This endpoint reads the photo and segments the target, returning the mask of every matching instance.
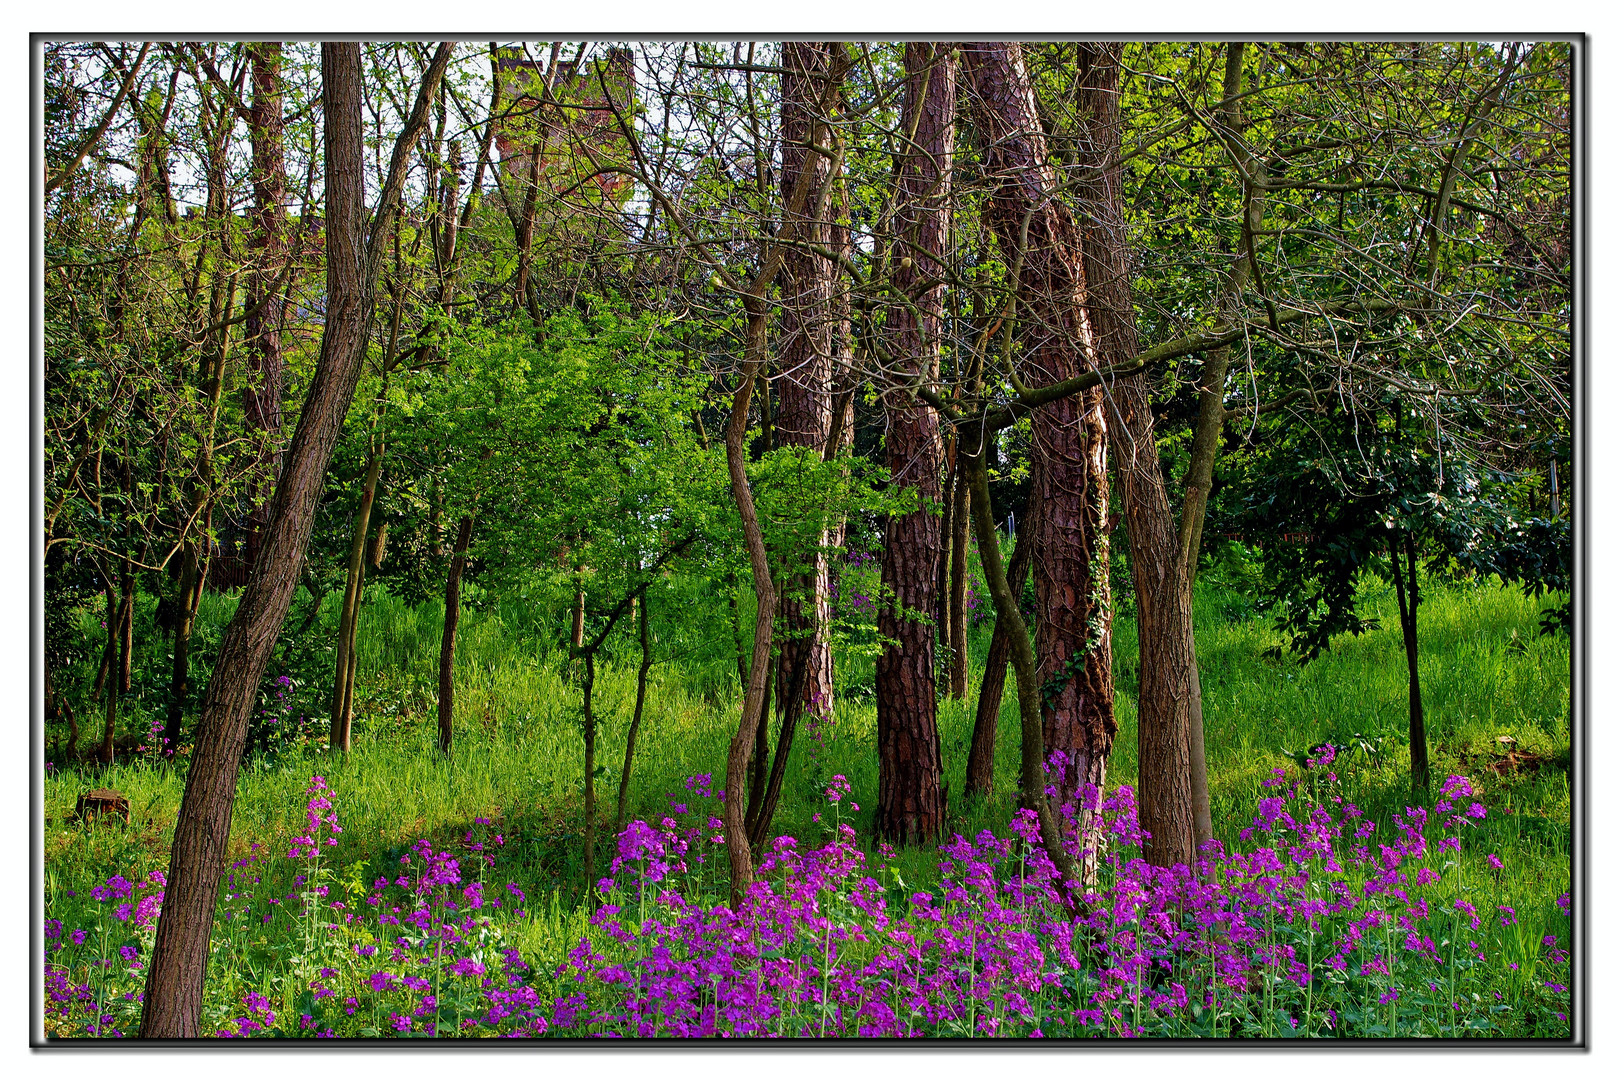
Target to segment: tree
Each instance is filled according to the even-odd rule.
[[[1105,771],[1116,730],[1111,650],[1105,400],[1102,387],[1096,386],[1038,407],[1032,417],[1034,453],[1032,566],[1038,606],[1037,674],[1042,682],[1045,760],[1058,754],[1061,770],[1053,782],[1088,834],[1103,828],[1100,812]],[[1082,239],[1071,213],[1056,197],[1054,176],[1019,43],[975,43],[965,48],[965,64],[986,143],[986,165],[995,182],[985,211],[1002,248],[1022,317],[1023,360],[1018,378],[1029,385],[1055,385],[1098,365],[1096,333],[1085,298],[1091,285],[1082,259]],[[1145,822],[1153,835],[1152,852],[1179,851],[1177,803],[1171,816],[1162,817],[1154,799],[1141,796]],[[1156,716],[1140,716],[1141,743],[1157,737]]]
[[[236,776],[259,683],[296,586],[323,476],[359,377],[382,251],[397,211],[410,153],[427,122],[430,103],[450,58],[451,44],[442,42],[424,76],[416,103],[395,148],[370,230],[365,220],[362,153],[360,49],[354,42],[323,45],[328,313],[316,375],[304,404],[270,508],[261,556],[223,638],[197,724],[196,744],[173,840],[165,897],[148,973],[140,1033],[143,1038],[197,1037],[209,941],[236,789]]]
[[[918,499],[911,511],[888,518],[882,555],[882,581],[886,595],[879,614],[879,634],[887,642],[876,663],[879,769],[876,830],[889,840],[918,844],[936,838],[945,823],[947,807],[936,718],[934,629],[931,624],[939,558],[940,447],[935,410],[915,398],[914,387],[921,381],[934,381],[941,334],[943,261],[947,245],[956,107],[957,62],[950,45],[908,42],[904,51],[905,80],[901,114],[906,125],[897,172],[897,237],[888,253],[889,277],[907,302],[891,306],[886,315],[884,393],[887,423],[886,452],[894,487]]]

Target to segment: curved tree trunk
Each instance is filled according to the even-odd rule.
[[[1139,632],[1140,692],[1138,715],[1140,821],[1152,835],[1146,846],[1146,859],[1156,865],[1194,864],[1197,843],[1191,775],[1191,745],[1201,743],[1200,729],[1192,729],[1190,713],[1195,665],[1190,603],[1182,555],[1161,472],[1144,377],[1136,376],[1109,384],[1110,433],[1115,446],[1133,567]],[[1094,45],[1084,49],[1082,189],[1089,220],[1080,242],[1089,277],[1088,299],[1101,367],[1116,366],[1139,353],[1131,287],[1132,273],[1118,159],[1121,139],[1117,84],[1120,45]]]
[[[177,820],[163,904],[147,975],[140,1038],[197,1038],[213,917],[229,838],[238,769],[260,683],[296,587],[330,457],[359,380],[373,306],[382,237],[398,210],[405,160],[423,130],[428,104],[450,60],[451,44],[442,42],[424,77],[417,102],[397,142],[369,241],[365,229],[361,110],[364,93],[360,47],[352,41],[322,45],[326,204],[325,214],[328,306],[320,356],[270,507],[260,558],[222,640],[197,723],[195,748]]]
[[[1000,609],[997,617],[979,692],[966,776],[966,795],[989,796],[995,791],[993,771],[998,721],[1013,644],[1011,627]],[[1009,589],[1018,602],[1028,574],[1031,546],[1031,516],[1034,503],[1029,499],[1005,575]],[[984,574],[988,556],[982,548]]]
[[[375,447],[370,454],[362,489],[362,495],[354,526],[338,634],[335,675],[331,706],[329,748],[344,753],[349,753],[351,742],[351,711],[354,667],[352,663],[364,567],[364,548],[382,460],[381,450]]]
[[[1042,463],[1033,480],[1032,566],[1038,610],[1037,675],[1042,685],[1045,756],[1058,759],[1060,774],[1051,778],[1063,802],[1076,807],[1078,822],[1093,837],[1084,846],[1098,848],[1103,779],[1116,729],[1112,670],[1108,540],[1109,489],[1103,392],[1097,387],[1040,407],[1032,415],[1034,454]],[[1026,358],[1020,374],[1029,385],[1047,385],[1084,373],[1093,362],[1094,334],[1087,302],[1089,280],[1079,251],[1080,231],[1058,194],[1020,44],[977,41],[964,47],[977,105],[988,132],[988,164],[1000,181],[988,201],[987,214],[1008,262],[1018,268]]]
[[[1041,707],[1033,642],[1018,608],[1017,594],[1013,591],[997,558],[984,564],[989,587],[1001,620],[1007,619],[1010,628],[1011,656],[1015,670],[1022,727],[1021,785],[1025,802],[1034,809],[1039,821],[1041,843],[1064,882],[1087,884],[1093,876],[1094,859],[1089,858],[1087,864],[1080,868],[1063,841],[1052,805],[1043,794],[1045,783],[1042,760]],[[965,431],[965,465],[978,544],[985,550],[997,550],[996,529],[992,516],[987,477],[988,438],[984,432]]]
[[[895,286],[916,300],[912,309],[896,305],[888,313],[885,331],[886,363],[884,401],[887,417],[886,451],[894,486],[917,494],[919,508],[887,521],[881,569],[886,602],[879,607],[878,632],[888,642],[876,662],[879,770],[876,828],[881,836],[901,843],[924,843],[940,835],[947,811],[936,710],[934,610],[938,570],[941,448],[936,412],[916,399],[912,382],[933,372],[941,332],[942,286],[923,283],[941,279],[948,234],[957,73],[953,48],[946,44],[909,42],[905,47],[906,78],[901,115],[914,134],[900,152],[897,228],[904,243],[895,244],[890,254]]]

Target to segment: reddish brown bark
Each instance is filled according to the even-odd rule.
[[[775,433],[776,445],[805,447],[821,454],[831,429],[832,320],[833,268],[826,258],[798,248],[786,249],[781,273],[780,332]],[[782,648],[777,673],[777,694],[781,710],[827,707],[833,695],[833,667],[827,632],[829,616],[829,565],[824,548],[831,539],[826,531],[807,571],[786,582],[780,602]],[[840,43],[784,42],[783,47],[781,192],[787,205],[806,171],[814,191],[827,187],[831,160],[807,148],[819,102],[827,83],[833,48],[844,48]],[[798,214],[794,223],[801,240],[826,248],[832,240],[827,200],[818,215]],[[805,670],[799,686],[789,685],[795,670]]]
[[[905,47],[904,125],[913,127],[913,138],[900,148],[897,226],[901,238],[889,255],[896,287],[916,300],[912,309],[898,304],[889,310],[885,330],[886,361],[884,403],[887,417],[886,450],[894,486],[915,493],[919,508],[888,519],[881,564],[885,601],[880,607],[878,631],[888,641],[876,662],[879,774],[876,828],[887,839],[911,844],[934,840],[945,823],[946,812],[934,680],[935,631],[932,625],[940,550],[941,448],[936,412],[915,398],[911,381],[933,369],[941,332],[942,290],[942,260],[947,247],[957,74],[951,45],[910,42]]]
[[[1068,804],[1091,791],[1092,804],[1078,807],[1079,817],[1093,826],[1115,728],[1111,658],[1106,441],[1103,393],[1097,387],[1038,408],[1032,416],[1033,456],[1042,462],[1033,479],[1032,556],[1038,623],[1036,654],[1043,701],[1045,758],[1060,755],[1062,772],[1050,778]],[[1084,373],[1093,362],[1094,336],[1086,303],[1089,282],[1078,249],[1080,230],[1059,196],[1019,43],[977,43],[967,44],[963,52],[975,102],[987,135],[987,165],[997,180],[986,211],[1009,265],[1018,265],[1024,352],[1019,376],[1030,386],[1048,385]]]
[[[415,106],[398,141],[367,242],[361,116],[363,89],[359,44],[348,42],[323,44],[323,113],[325,128],[327,315],[316,370],[271,503],[260,557],[221,641],[196,728],[195,748],[176,824],[164,900],[148,970],[140,1033],[141,1038],[193,1038],[199,1036],[204,983],[214,911],[229,838],[239,764],[260,683],[296,587],[328,464],[359,379],[373,307],[381,242],[397,212],[407,157],[423,130],[429,103],[449,61],[452,47],[442,43],[427,71]]]
[[[1111,425],[1133,565],[1139,635],[1138,749],[1140,822],[1151,834],[1145,857],[1155,865],[1193,864],[1196,844],[1190,761],[1193,634],[1182,552],[1162,477],[1144,376],[1135,376],[1109,384]],[[1120,365],[1139,353],[1131,288],[1132,270],[1123,202],[1121,169],[1117,161],[1121,139],[1117,84],[1120,45],[1095,45],[1083,49],[1083,125],[1081,176],[1088,223],[1080,242],[1089,277],[1088,303],[1101,367]]]

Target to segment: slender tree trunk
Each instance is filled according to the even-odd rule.
[[[875,825],[880,836],[901,843],[927,843],[937,838],[945,824],[947,805],[937,721],[933,619],[938,569],[941,449],[936,412],[916,399],[911,383],[921,375],[932,375],[941,334],[942,286],[928,282],[941,280],[947,244],[958,66],[951,45],[911,42],[904,47],[905,80],[902,113],[915,132],[901,155],[897,222],[903,240],[890,253],[895,286],[916,299],[913,308],[894,306],[887,314],[885,337],[890,367],[884,398],[888,424],[886,448],[893,486],[916,495],[918,509],[888,519],[880,569],[887,602],[881,605],[877,631],[887,642],[876,662],[879,780]]]
[[[454,663],[456,632],[460,614],[460,587],[473,525],[472,517],[465,515],[460,522],[447,576],[442,637],[439,661],[439,691],[438,710],[439,748],[442,753],[449,753],[452,745],[454,704]]]
[[[135,578],[129,567],[129,563],[127,559],[120,581],[121,601],[119,611],[119,630],[118,689],[121,694],[130,693],[133,670],[133,625],[135,594]]]
[[[1408,565],[1408,579],[1406,583],[1398,541],[1389,540],[1393,577],[1397,596],[1407,664],[1408,684],[1409,726],[1408,732],[1411,766],[1411,786],[1414,791],[1423,793],[1430,790],[1430,767],[1418,664],[1418,608],[1420,601],[1417,577],[1416,554],[1413,535],[1406,534],[1402,550]]]
[[[595,777],[596,723],[593,707],[593,696],[595,681],[595,649],[584,651],[584,677],[582,682],[584,755],[583,861],[587,897],[595,896],[597,892],[595,873],[596,805]]]
[[[952,500],[951,515],[953,523],[950,558],[948,625],[949,629],[949,692],[956,700],[968,699],[969,657],[967,615],[968,559],[970,516],[968,484],[963,480],[961,464]]]
[[[354,525],[338,633],[338,642],[334,684],[331,705],[329,747],[344,754],[350,751],[350,705],[353,674],[351,659],[354,647],[364,565],[364,550],[382,459],[381,448],[374,446],[371,451],[363,481],[362,494]]]
[[[628,731],[617,802],[615,829],[617,836],[624,826],[628,795],[636,743],[644,713],[649,672],[652,665],[652,658],[647,595],[645,591],[640,598],[638,615],[641,656],[633,716]]]
[[[1109,384],[1111,425],[1133,566],[1139,636],[1140,690],[1138,710],[1140,822],[1151,833],[1145,856],[1153,865],[1194,864],[1198,841],[1196,797],[1192,787],[1191,750],[1202,745],[1202,734],[1191,718],[1195,665],[1192,621],[1184,564],[1162,476],[1144,376],[1136,376]],[[1091,45],[1084,48],[1082,188],[1089,221],[1079,240],[1090,283],[1087,298],[1101,366],[1116,366],[1139,352],[1131,288],[1132,263],[1124,213],[1120,164],[1121,124],[1117,84],[1121,45]],[[1200,814],[1205,819],[1204,767]]]
[[[585,590],[585,568],[578,566],[576,570],[576,590],[572,609],[571,638],[572,646],[578,650],[582,647],[584,640],[586,595]]]
[[[429,104],[450,59],[451,44],[442,42],[425,74],[417,102],[397,143],[369,241],[365,229],[361,112],[364,91],[360,47],[356,42],[323,44],[323,114],[326,131],[326,199],[327,313],[319,358],[270,508],[260,558],[223,637],[197,723],[195,746],[172,846],[166,889],[147,975],[140,1032],[142,1038],[193,1038],[199,1036],[205,974],[214,912],[225,862],[239,765],[258,688],[297,583],[328,463],[359,379],[373,307],[381,242],[398,210],[405,161],[424,128]]]
[[[1042,715],[1035,654],[1032,640],[999,559],[993,558],[984,563],[988,584],[1001,621],[1007,619],[1010,628],[1011,656],[1015,672],[1022,727],[1021,754],[1021,786],[1025,803],[1037,813],[1042,845],[1064,881],[1088,885],[1093,877],[1094,853],[1085,852],[1086,864],[1080,868],[1064,844],[1051,802],[1044,795],[1045,782],[1042,757]],[[973,516],[978,544],[983,551],[998,551],[987,478],[987,457],[990,447],[985,431],[966,431],[965,466],[971,494]]]
[[[994,791],[994,762],[998,722],[1013,642],[1011,627],[1000,612],[997,616],[979,692],[966,776],[966,796],[991,796]],[[1008,586],[1017,601],[1025,585],[1030,560],[1031,542],[1030,519],[1035,503],[1029,499],[1006,572]],[[985,548],[981,549],[984,571],[988,559],[997,560],[1002,556],[998,548],[990,556]]]
[[[182,555],[181,573],[176,588],[177,619],[174,636],[170,697],[165,721],[163,752],[166,757],[173,757],[179,745],[185,708],[190,698],[189,673],[189,653],[196,613],[194,602],[194,588],[200,572],[197,541],[186,541]]]
[[[1103,389],[1097,387],[1038,408],[1032,416],[1034,454],[1041,462],[1033,481],[1032,562],[1038,618],[1037,675],[1043,684],[1044,752],[1061,767],[1052,780],[1063,804],[1076,805],[1078,823],[1091,837],[1084,846],[1098,848],[1104,776],[1116,730],[1111,652],[1111,604],[1109,587],[1107,438]],[[1026,356],[1020,375],[1030,385],[1051,384],[1083,373],[1092,362],[1096,343],[1088,302],[1093,286],[1080,253],[1081,231],[1058,195],[1020,44],[978,42],[966,46],[964,56],[989,139],[988,164],[1000,178],[986,209],[1007,261],[1018,269]]]

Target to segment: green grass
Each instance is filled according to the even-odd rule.
[[[519,882],[532,895],[532,917],[520,946],[536,961],[557,963],[580,934],[582,760],[579,694],[566,679],[564,657],[536,645],[548,637],[523,603],[490,599],[465,615],[459,635],[455,754],[448,760],[433,750],[440,607],[432,602],[414,608],[373,588],[363,614],[355,750],[342,762],[309,748],[253,758],[240,778],[230,857],[246,855],[251,842],[282,843],[302,826],[306,784],[312,773],[326,775],[346,831],[333,858],[367,876],[383,873],[418,836],[453,843],[476,817],[491,817],[510,840],[495,876]],[[1500,854],[1507,868],[1484,886],[1522,911],[1547,911],[1568,885],[1570,861],[1570,665],[1568,640],[1537,636],[1540,604],[1510,587],[1429,584],[1420,613],[1421,672],[1436,785],[1449,773],[1468,774],[1492,812],[1468,837],[1469,852]],[[1195,608],[1215,822],[1220,838],[1232,843],[1247,824],[1271,770],[1297,768],[1287,753],[1358,733],[1385,738],[1379,756],[1342,761],[1344,792],[1380,823],[1408,804],[1407,685],[1392,593],[1372,581],[1362,603],[1381,626],[1304,665],[1263,655],[1279,637],[1242,596],[1216,587],[1202,589]],[[147,761],[53,773],[44,785],[46,911],[71,924],[90,886],[114,871],[130,877],[163,867],[184,781],[181,770]],[[695,772],[720,775],[740,702],[731,659],[710,657],[673,627],[652,672],[628,814],[658,818]],[[803,732],[792,757],[775,831],[813,837],[827,777],[841,772],[853,783],[860,836],[870,822],[877,777],[873,696],[854,692],[839,701],[820,745]],[[966,804],[962,786],[975,702],[941,701],[939,718],[953,829],[967,835],[1008,825],[1018,765],[1019,720],[1011,680],[1002,709],[996,759],[997,798]],[[600,828],[610,825],[635,689],[635,654],[622,652],[601,666],[597,689]],[[1109,771],[1110,783],[1135,782],[1134,625],[1125,614],[1115,630],[1119,732]],[[72,819],[76,794],[92,786],[113,786],[131,799],[133,824],[81,826]],[[1537,767],[1499,776],[1491,768],[1501,734],[1537,756]],[[924,850],[905,854],[898,865],[909,880],[934,880],[937,854]],[[203,640],[216,640],[232,602],[212,595],[203,608]],[[872,661],[841,658],[837,686],[871,686]],[[983,630],[973,638],[972,687],[978,683],[989,635]],[[325,612],[312,637],[328,640],[337,611]],[[131,704],[134,719],[153,713],[151,692]],[[605,873],[613,844],[600,842],[597,873]]]

